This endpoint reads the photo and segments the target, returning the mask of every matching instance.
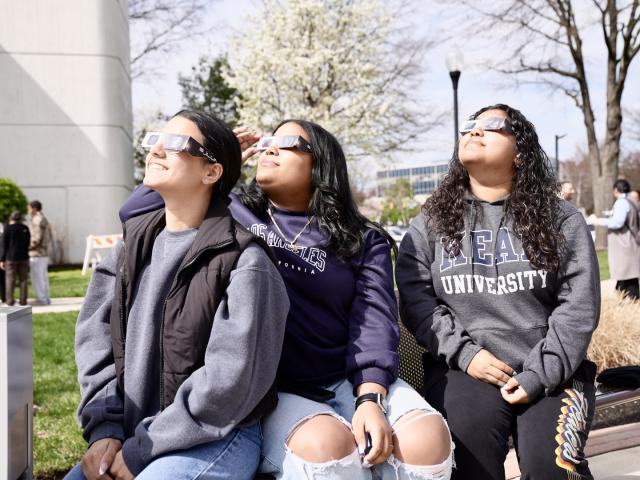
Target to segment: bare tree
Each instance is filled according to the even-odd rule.
[[[595,210],[600,213],[612,204],[612,186],[618,175],[623,116],[621,102],[631,63],[640,50],[640,0],[581,0],[577,2],[570,0],[505,0],[494,2],[480,2],[462,0],[451,2],[458,4],[462,3],[489,20],[490,26],[474,18],[475,25],[482,24],[483,33],[503,31],[500,41],[505,56],[495,66],[504,73],[525,74],[525,78],[561,91],[568,95],[582,111],[587,139],[587,149],[592,179]],[[592,96],[586,67],[583,32],[596,21],[601,31],[606,53],[607,86],[606,91],[606,120],[603,143],[599,144],[596,130]],[[581,7],[575,12],[577,3]]]
[[[203,33],[206,29],[203,22],[207,8],[212,2],[208,0],[129,0],[129,17],[131,33],[131,73],[132,79],[140,78],[145,70],[142,64],[149,65],[146,60],[159,53],[166,53],[177,47],[180,43],[189,38]]]

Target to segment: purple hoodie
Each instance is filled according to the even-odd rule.
[[[271,246],[289,295],[290,307],[279,371],[280,381],[285,384],[293,384],[324,386],[346,377],[356,387],[363,382],[374,382],[387,387],[397,379],[399,333],[390,248],[385,238],[377,231],[369,229],[364,232],[364,247],[360,256],[347,262],[338,259],[327,247],[327,236],[319,230],[315,218],[297,239],[298,252],[294,252],[280,234],[269,217],[259,218],[243,205],[236,194],[231,194],[230,210],[235,219]],[[120,210],[120,221],[165,206],[160,195],[145,187],[137,188]],[[308,220],[307,214],[274,209],[273,216],[287,240],[291,240],[302,230]]]

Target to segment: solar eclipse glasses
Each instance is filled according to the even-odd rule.
[[[480,129],[484,131],[498,131],[502,130],[513,135],[513,130],[510,122],[507,118],[493,117],[489,117],[487,118],[481,118],[464,121],[460,129],[460,134],[463,135],[470,132],[475,129]]]
[[[184,135],[155,132],[147,132],[140,145],[145,149],[149,149],[161,142],[164,149],[173,153],[185,152],[195,156],[207,158],[211,163],[217,163],[215,156],[201,145],[201,144],[190,136]]]
[[[258,150],[267,150],[270,146],[274,145],[281,149],[297,149],[305,153],[312,153],[312,148],[309,142],[301,136],[268,136],[266,137],[262,137],[258,142],[255,148]]]

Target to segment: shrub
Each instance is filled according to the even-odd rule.
[[[27,199],[19,187],[9,178],[0,178],[0,222],[5,223],[9,221],[9,217],[12,212],[17,210],[24,214],[27,212]]]
[[[608,368],[629,365],[640,365],[640,306],[640,302],[624,298],[616,291],[615,294],[603,298],[599,325],[593,336],[588,352],[588,357],[598,365],[598,372]]]

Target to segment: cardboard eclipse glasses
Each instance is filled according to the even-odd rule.
[[[490,118],[474,119],[468,120],[463,123],[460,129],[460,134],[463,135],[470,132],[475,129],[478,129],[490,131],[497,131],[502,130],[513,135],[513,130],[510,122],[507,118],[493,117],[488,117]]]
[[[281,149],[290,149],[294,148],[306,153],[312,153],[312,148],[309,142],[301,136],[269,136],[260,138],[255,148],[260,151],[267,150],[270,146],[274,145]]]
[[[217,163],[215,156],[194,139],[188,135],[184,135],[155,132],[147,132],[141,143],[142,148],[149,149],[160,142],[165,150],[176,153],[185,152],[195,156],[207,158],[211,163]]]

